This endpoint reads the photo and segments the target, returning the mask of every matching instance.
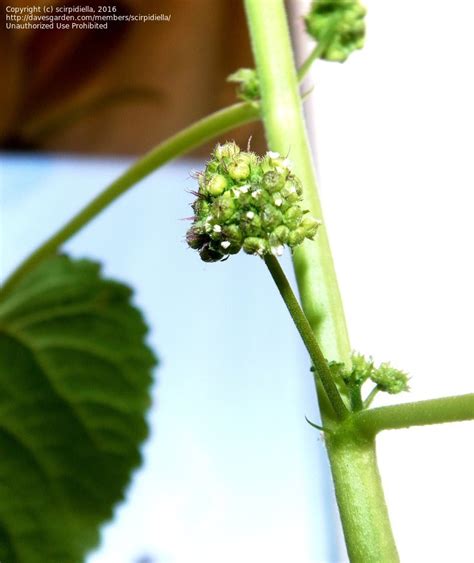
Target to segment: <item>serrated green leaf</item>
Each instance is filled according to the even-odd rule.
[[[146,412],[150,402],[151,372],[156,360],[145,342],[147,329],[140,313],[130,302],[132,290],[122,284],[101,278],[99,265],[86,260],[74,261],[64,255],[46,261],[21,281],[16,288],[0,301],[0,562],[5,563],[78,563],[98,541],[100,525],[112,516],[114,505],[122,499],[133,470],[141,463],[140,446],[147,435]]]

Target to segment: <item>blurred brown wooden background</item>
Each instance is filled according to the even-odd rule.
[[[119,13],[153,13],[171,15],[171,22],[109,24],[109,31],[74,30],[58,31],[0,30],[0,70],[3,86],[0,90],[0,144],[6,149],[65,151],[93,154],[137,154],[146,150],[193,121],[235,101],[235,85],[226,82],[226,76],[241,66],[253,66],[241,0],[120,0],[112,2],[51,0],[28,2],[17,0],[1,0],[3,14],[7,5],[24,6],[57,4],[66,5],[116,5]],[[231,136],[244,146],[252,135],[252,146],[257,150],[261,149],[262,135],[260,125],[248,125]]]

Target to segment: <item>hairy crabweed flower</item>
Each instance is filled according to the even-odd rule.
[[[388,363],[382,363],[378,368],[374,370],[371,376],[371,380],[375,383],[380,390],[392,394],[397,394],[401,392],[409,390],[408,381],[409,379],[407,374],[393,367]]]
[[[320,58],[330,61],[344,62],[352,52],[363,47],[365,35],[365,28],[364,17],[367,10],[356,0],[314,0],[309,13],[305,18],[306,30],[318,43],[328,41],[328,44]]]
[[[352,359],[352,368],[349,372],[342,363],[330,362],[329,366],[333,375],[336,380],[340,379],[345,383],[348,388],[360,388],[367,380],[371,380],[376,385],[379,390],[392,394],[397,394],[401,392],[409,390],[408,382],[409,378],[406,373],[393,367],[388,363],[382,363],[379,367],[375,367],[372,357],[367,359],[362,355],[358,354],[353,354]]]
[[[197,174],[199,190],[194,194],[198,197],[192,205],[194,213],[193,223],[186,235],[188,246],[199,251],[202,260],[208,262],[221,260],[243,249],[246,253],[261,256],[268,254],[281,255],[286,245],[292,248],[300,244],[306,239],[313,239],[321,222],[313,217],[299,205],[302,200],[302,186],[297,177],[292,173],[289,160],[272,151],[261,157],[249,151],[243,152],[233,141],[221,145],[217,145],[204,171]]]

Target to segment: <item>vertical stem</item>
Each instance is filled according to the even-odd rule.
[[[295,68],[287,21],[282,0],[245,0],[255,59],[260,82],[264,123],[269,146],[273,150],[289,156],[304,187],[304,206],[317,218],[322,219],[322,212],[317,190],[317,185],[312,156],[310,151],[298,88],[298,80]],[[294,256],[294,265],[303,309],[315,333],[326,358],[331,361],[343,362],[349,365],[351,351],[342,304],[324,221],[314,242],[308,241],[296,249]]]
[[[314,168],[303,117],[295,67],[283,0],[245,0],[252,44],[261,88],[263,120],[270,148],[283,154],[288,153],[295,166],[295,172],[303,182],[305,207],[317,217],[322,218],[321,208],[318,196]],[[326,440],[337,498],[349,553],[352,561],[363,563],[390,563],[399,561],[391,529],[376,461],[374,442],[355,429],[348,429],[352,423],[350,418],[336,426],[335,433]],[[350,364],[350,347],[341,300],[326,231],[323,225],[316,238],[316,242],[307,241],[295,252],[294,262],[303,308],[326,358]]]
[[[334,434],[326,434],[326,439],[333,478],[335,483],[336,496],[342,522],[348,555],[352,563],[394,563],[399,561],[397,550],[391,528],[376,459],[374,438],[365,437],[358,433],[340,431]]]

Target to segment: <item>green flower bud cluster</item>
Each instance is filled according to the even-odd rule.
[[[259,80],[255,69],[242,68],[228,76],[227,81],[239,84],[238,85],[237,90],[237,96],[244,101],[255,101],[260,99],[260,89]]]
[[[383,363],[378,367],[375,366],[372,358],[366,359],[363,355],[357,354],[352,355],[352,368],[350,372],[345,368],[344,364],[333,362],[329,364],[330,369],[333,375],[336,380],[341,379],[350,388],[360,388],[368,379],[376,384],[379,390],[391,394],[395,394],[409,390],[408,382],[409,378],[407,374],[402,371],[392,367],[389,363]]]
[[[390,394],[397,394],[401,392],[409,390],[408,382],[409,378],[407,374],[393,367],[388,363],[383,363],[371,374],[371,380],[376,383],[379,389]]]
[[[313,0],[310,12],[305,18],[307,32],[323,46],[327,41],[327,45],[320,57],[329,61],[344,62],[352,52],[363,47],[365,36],[365,26],[364,17],[367,10],[356,0]]]
[[[285,245],[292,248],[315,236],[320,222],[301,207],[302,195],[302,184],[291,171],[289,161],[275,152],[268,152],[262,158],[251,152],[242,152],[233,141],[221,145],[217,145],[204,171],[197,174],[199,190],[194,194],[198,197],[192,205],[194,213],[193,223],[186,235],[188,246],[199,251],[202,261],[213,262],[224,259],[242,249],[249,254],[261,256],[268,254],[281,255]]]

